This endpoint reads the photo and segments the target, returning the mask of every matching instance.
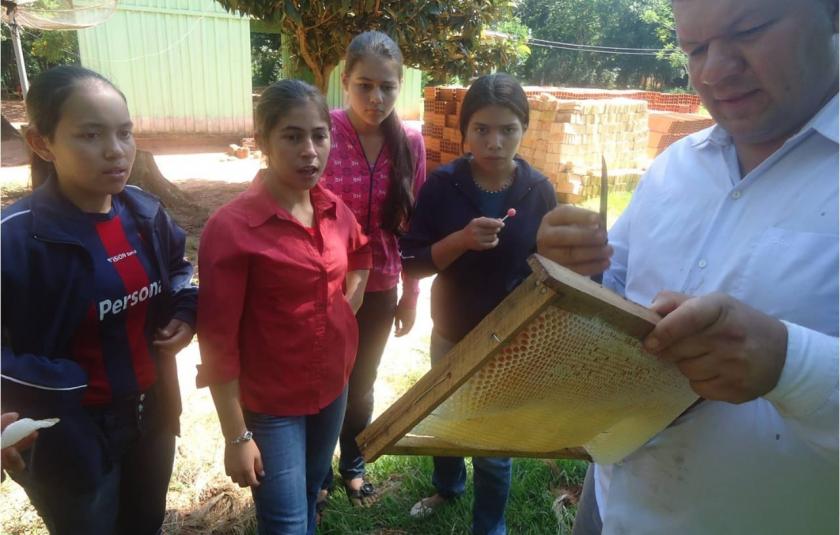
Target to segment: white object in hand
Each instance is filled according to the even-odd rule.
[[[0,436],[0,448],[6,448],[16,444],[33,432],[39,429],[51,427],[60,421],[59,417],[41,420],[33,420],[29,418],[24,418],[9,424],[2,432]]]

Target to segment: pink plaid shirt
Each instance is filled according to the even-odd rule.
[[[328,163],[321,183],[341,198],[349,207],[364,231],[369,237],[373,260],[366,291],[384,291],[395,287],[400,277],[401,263],[397,239],[394,234],[380,228],[381,214],[388,189],[391,161],[388,149],[385,145],[372,168],[368,163],[358,135],[353,127],[345,109],[332,110],[331,149]],[[426,178],[426,156],[422,135],[414,129],[405,128],[415,163],[415,173],[413,186],[415,198]],[[403,277],[403,297],[407,304],[416,305],[419,288],[418,280]]]

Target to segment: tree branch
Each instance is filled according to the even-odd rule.
[[[320,67],[315,59],[310,53],[306,40],[306,33],[303,27],[299,27],[296,32],[296,36],[298,41],[301,56],[314,75],[315,79],[315,83],[319,90],[325,93],[327,88],[325,87],[326,83]]]
[[[304,31],[309,31],[324,25],[334,18],[340,14],[340,10],[336,9],[329,13],[327,17],[323,19],[318,21],[314,24],[310,26],[304,28]]]

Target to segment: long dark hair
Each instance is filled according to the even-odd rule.
[[[524,130],[528,128],[529,122],[529,107],[527,97],[522,87],[514,77],[504,73],[496,73],[479,77],[471,85],[463,99],[459,120],[459,125],[462,139],[466,139],[469,122],[474,113],[487,106],[496,105],[505,107],[512,111],[520,121]]]
[[[395,108],[380,125],[391,159],[391,165],[389,186],[382,212],[381,228],[400,236],[412,214],[414,201],[413,192],[415,163],[407,137]],[[397,44],[384,33],[376,31],[368,31],[355,36],[348,46],[345,57],[345,72],[349,75],[357,63],[366,56],[374,55],[394,61],[402,79],[403,56]]]
[[[55,67],[40,74],[33,80],[26,97],[26,107],[30,128],[34,127],[38,134],[52,142],[58,124],[60,121],[63,104],[79,86],[86,82],[92,81],[96,83],[105,84],[113,89],[126,101],[124,94],[111,82],[103,76],[96,72],[79,66],[69,65]],[[36,188],[45,182],[49,176],[55,173],[55,168],[52,162],[44,160],[32,150],[30,158],[32,189]]]

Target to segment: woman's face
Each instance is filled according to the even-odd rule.
[[[502,169],[509,169],[510,165],[520,146],[525,130],[518,116],[508,107],[497,105],[490,105],[478,109],[473,113],[468,122],[465,141],[474,158],[474,163],[489,172]]]
[[[60,186],[72,201],[93,202],[121,192],[129,177],[136,153],[136,148],[132,130],[132,124],[127,106],[121,95],[109,85],[95,81],[87,81],[80,84],[62,105],[59,121],[51,139],[42,137],[32,144],[38,155],[54,164]]]
[[[396,104],[401,85],[401,69],[396,61],[376,55],[368,54],[355,63],[351,72],[345,72],[342,76],[343,85],[348,97],[350,109],[357,119],[372,127],[379,126],[392,112]]]
[[[316,185],[325,168],[330,150],[330,131],[328,122],[319,106],[310,100],[292,108],[281,117],[272,129],[267,138],[259,137],[260,147],[268,157],[268,165],[271,179],[278,187],[289,190],[308,190]]]

